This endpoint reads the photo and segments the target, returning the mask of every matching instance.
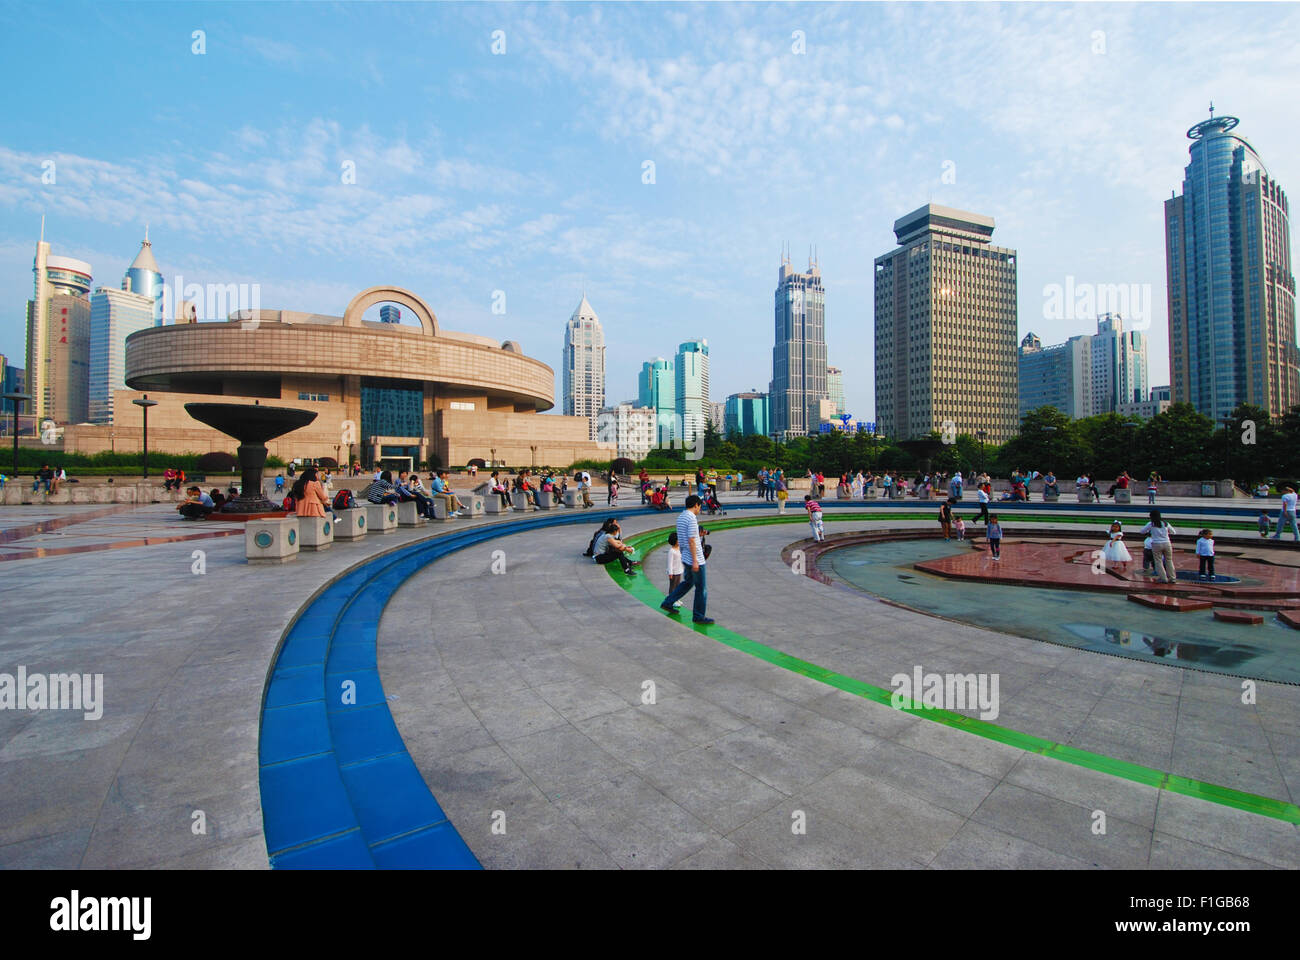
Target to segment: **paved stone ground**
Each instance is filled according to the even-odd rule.
[[[810,867],[1256,867],[1300,865],[1300,835],[1292,825],[1146,787],[992,742],[840,692],[709,640],[637,602],[580,554],[582,533],[558,529],[524,534],[444,559],[403,586],[380,623],[380,668],[400,731],[426,780],[474,852],[487,866]],[[729,627],[802,658],[881,686],[918,663],[935,672],[1000,672],[1003,725],[1102,753],[1286,800],[1300,794],[1300,688],[1261,683],[1258,707],[1241,707],[1239,681],[1013,638],[900,610],[848,590],[792,576],[778,552],[804,530],[795,525],[717,532],[711,565],[710,612]],[[508,574],[490,574],[490,549],[506,550]],[[797,837],[790,827],[796,809],[807,814],[808,834]],[[626,521],[627,533],[663,524],[658,517]],[[1093,810],[1106,812],[1107,835],[1092,834]],[[656,682],[657,703],[641,703],[644,681]],[[506,835],[490,830],[497,810],[505,811]],[[662,554],[646,561],[657,583]]]
[[[380,666],[398,727],[435,796],[487,866],[931,866],[1298,866],[1300,841],[1295,827],[1027,754],[853,697],[711,641],[637,602],[580,553],[598,517],[590,525],[524,533],[455,554],[430,566],[399,590],[381,623]],[[383,550],[464,525],[459,523],[352,542],[275,569],[245,565],[240,536],[14,560],[0,564],[0,671],[104,673],[106,708],[100,721],[65,712],[0,712],[0,867],[267,867],[256,776],[258,711],[270,659],[286,623],[328,578]],[[793,525],[716,533],[709,611],[732,628],[806,659],[879,685],[904,668],[1002,673],[1002,725],[1286,800],[1300,789],[1300,690],[1261,683],[1258,707],[1240,708],[1236,681],[1060,648],[940,621],[789,574],[778,551],[807,528]],[[125,511],[64,529],[84,544],[193,533],[166,505]],[[0,511],[0,529],[37,516],[31,507]],[[1106,810],[1109,832],[1098,838],[1089,830],[1092,810]],[[629,519],[628,532],[666,524],[667,516]],[[507,575],[490,574],[491,550],[506,550]],[[791,833],[793,810],[807,813],[807,835]],[[506,812],[506,835],[490,833],[494,810]],[[655,680],[657,703],[641,704],[643,681]],[[207,834],[191,832],[193,811],[205,811]],[[192,573],[194,549],[206,551],[206,574]],[[652,553],[649,573],[658,581],[662,556]]]

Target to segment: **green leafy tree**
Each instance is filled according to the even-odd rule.
[[[1167,480],[1191,480],[1206,479],[1211,476],[1210,452],[1214,433],[1213,421],[1197,412],[1190,403],[1174,403],[1164,412],[1149,420],[1141,430],[1138,441],[1145,456],[1144,465],[1148,471],[1154,470]]]

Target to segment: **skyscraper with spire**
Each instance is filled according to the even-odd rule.
[[[88,416],[90,288],[92,281],[92,267],[87,263],[71,258],[52,255],[50,244],[44,240],[44,220],[43,216],[34,262],[34,295],[27,308],[27,392],[33,396],[31,411],[39,421],[50,418],[60,424],[85,422]]]
[[[1187,130],[1191,144],[1181,193],[1165,201],[1170,365],[1173,401],[1191,403],[1199,412],[1216,419],[1227,418],[1240,403],[1259,405],[1276,418],[1300,403],[1300,353],[1296,350],[1295,281],[1291,263],[1288,200],[1279,183],[1269,174],[1257,152],[1243,137],[1232,132],[1239,122],[1237,117],[1215,116],[1211,104],[1210,117]]]
[[[125,389],[125,340],[132,333],[162,324],[163,293],[162,278],[153,257],[146,227],[145,239],[137,256],[123,276],[120,289],[98,287],[90,298],[89,392],[89,420],[95,423],[111,423],[114,415],[114,391]]]
[[[148,225],[146,225],[142,245],[135,259],[128,268],[122,283],[122,290],[150,298],[154,303],[153,314],[155,327],[163,325],[164,296],[162,276],[152,253],[151,244],[148,238]]]
[[[828,398],[827,357],[824,330],[824,294],[819,266],[814,253],[810,251],[808,272],[795,273],[787,253],[783,253],[778,283],[775,293],[775,344],[773,350],[773,373],[769,393],[771,428],[774,435],[782,439],[805,435],[816,430],[820,421],[821,401]]]
[[[605,346],[602,327],[584,292],[580,303],[566,324],[562,361],[563,380],[562,393],[562,412],[566,415],[588,417],[590,422],[590,439],[597,440],[597,418],[601,409],[605,404]]]

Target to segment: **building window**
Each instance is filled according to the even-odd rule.
[[[329,394],[323,393],[318,394],[306,392],[299,392],[298,397],[299,401],[328,402],[330,398]]]
[[[469,410],[471,411],[475,409],[475,405],[473,402],[457,401],[450,401],[450,409],[457,410]]]

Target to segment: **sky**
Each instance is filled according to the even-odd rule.
[[[699,336],[710,343],[712,399],[769,385],[773,339],[773,298],[783,243],[800,270],[815,244],[825,287],[828,362],[843,369],[848,412],[867,419],[874,413],[872,260],[894,248],[893,221],[929,201],[993,216],[993,243],[1018,250],[1019,329],[1053,343],[1096,330],[1093,318],[1056,309],[1053,286],[1118,285],[1148,293],[1150,383],[1169,383],[1162,201],[1181,188],[1189,127],[1215,112],[1231,115],[1285,189],[1299,184],[1300,8],[1289,4],[934,4],[86,3],[0,3],[0,73],[7,96],[0,127],[0,351],[22,365],[32,260],[43,214],[52,253],[90,261],[97,285],[118,286],[148,224],[154,252],[167,283],[258,284],[261,307],[340,315],[355,292],[380,284],[410,288],[431,306],[443,327],[515,341],[558,371],[564,325],[585,292],[606,330],[608,403],[635,398],[640,364]]]

